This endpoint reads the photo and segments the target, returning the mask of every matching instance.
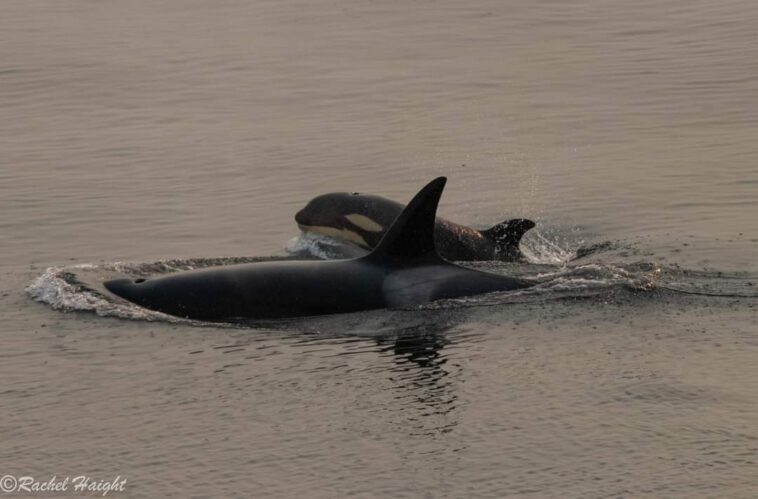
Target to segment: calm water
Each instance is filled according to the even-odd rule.
[[[0,195],[1,432],[0,475],[123,477],[129,481],[118,497],[196,496],[325,497],[757,497],[758,491],[758,14],[752,1],[405,1],[47,1],[5,0],[0,18]],[[292,216],[315,194],[354,189],[406,201],[428,180],[440,174],[450,177],[439,214],[458,222],[483,227],[512,216],[528,216],[539,223],[524,243],[530,264],[484,267],[541,279],[540,292],[464,300],[412,310],[383,311],[252,328],[168,322],[113,303],[96,292],[103,277],[114,272],[148,274],[217,263],[219,257],[267,257],[303,245]]]

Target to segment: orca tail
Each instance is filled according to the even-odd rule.
[[[511,219],[495,225],[489,229],[481,231],[482,235],[495,243],[500,251],[511,251],[514,249],[518,249],[520,241],[524,234],[536,225],[532,220],[518,218],[519,219]]]
[[[446,182],[446,177],[438,177],[430,182],[418,192],[397,218],[384,235],[376,247],[366,258],[386,260],[403,260],[442,259],[438,254],[435,247],[434,236],[436,213],[439,201]]]

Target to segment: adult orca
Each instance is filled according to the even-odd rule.
[[[299,227],[303,232],[323,235],[349,242],[367,250],[375,248],[393,222],[400,214],[404,207],[401,203],[379,196],[358,193],[338,192],[317,196],[294,216]],[[446,220],[442,218],[437,218],[435,228],[435,241],[438,252],[444,258],[451,261],[499,260],[506,261],[519,261],[524,259],[519,246],[522,235],[536,225],[533,221],[520,218],[507,220],[488,229],[481,231]]]
[[[242,264],[187,271],[149,279],[116,279],[103,283],[110,292],[145,308],[180,317],[209,321],[233,321],[243,319],[271,319],[343,313],[373,309],[412,306],[430,301],[526,287],[533,284],[529,281],[464,268],[446,261],[436,252],[434,236],[435,214],[446,179],[440,176],[428,184],[416,195],[395,221],[375,249],[367,256],[350,260],[314,261],[283,261]]]

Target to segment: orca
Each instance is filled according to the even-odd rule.
[[[312,233],[330,237],[356,245],[365,250],[371,250],[376,247],[392,223],[400,214],[404,207],[401,203],[379,196],[357,193],[337,192],[317,196],[295,215],[295,220],[303,233]],[[451,222],[442,218],[437,218],[435,228],[435,241],[438,252],[444,258],[450,261],[469,261],[486,260],[519,261],[525,260],[518,244],[524,234],[536,225],[533,221],[521,218],[507,220],[486,230],[478,230]]]
[[[534,284],[527,280],[468,269],[445,261],[436,251],[434,233],[437,206],[446,181],[445,177],[439,177],[428,184],[416,195],[390,227],[375,249],[366,256],[349,260],[311,261],[276,261],[229,265],[181,272],[148,279],[115,279],[104,282],[105,288],[112,293],[141,307],[179,317],[207,321],[237,322],[241,320],[276,319],[355,312],[365,310],[414,306],[431,301],[527,287]]]

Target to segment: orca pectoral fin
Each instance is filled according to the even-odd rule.
[[[481,232],[483,236],[492,241],[502,250],[515,247],[518,248],[519,243],[524,234],[536,225],[532,220],[518,218],[507,220],[490,228]]]
[[[434,237],[436,214],[439,201],[446,182],[446,177],[437,177],[419,191],[396,219],[384,235],[372,253],[365,257],[377,260],[412,260],[417,261],[421,259],[442,260],[436,251]]]

